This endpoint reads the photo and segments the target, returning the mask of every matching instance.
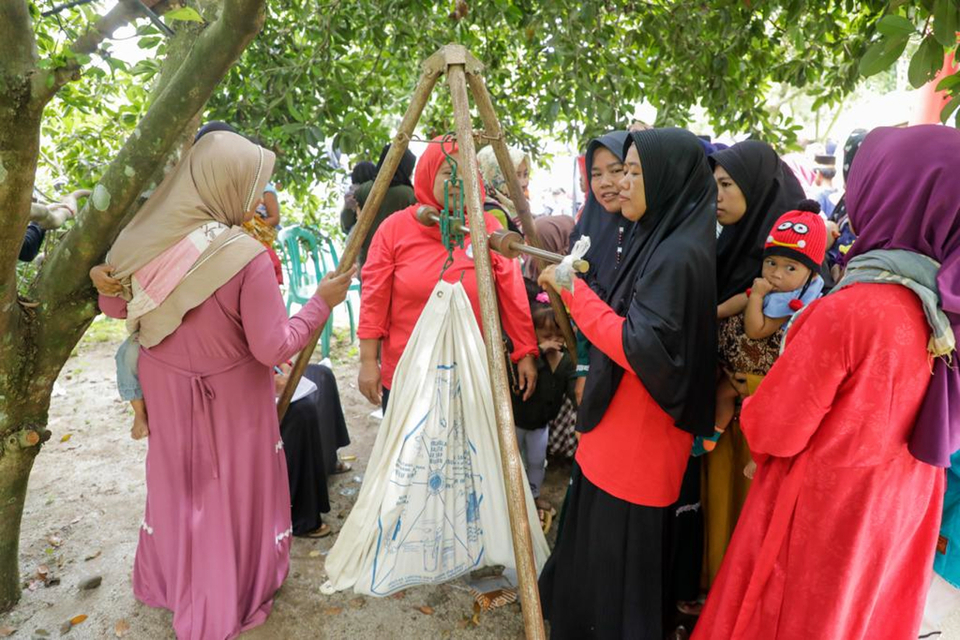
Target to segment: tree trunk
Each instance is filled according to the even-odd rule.
[[[30,471],[42,440],[49,438],[49,432],[40,426],[25,429],[24,424],[31,422],[35,425],[46,422],[46,411],[42,417],[35,414],[35,420],[18,421],[15,410],[11,420],[0,420],[0,432],[8,434],[0,444],[0,611],[4,611],[13,606],[20,598],[21,588],[18,566],[20,526]]]

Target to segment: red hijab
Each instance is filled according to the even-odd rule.
[[[436,177],[446,160],[443,150],[451,154],[457,153],[459,147],[455,140],[443,141],[444,136],[438,136],[429,144],[417,162],[414,183],[414,190],[418,205],[428,205],[442,211],[443,203],[436,200],[433,193]],[[485,198],[485,192],[482,179],[478,170],[477,180],[480,191],[480,201],[483,202]],[[464,164],[462,158],[458,164],[458,176],[462,177]]]

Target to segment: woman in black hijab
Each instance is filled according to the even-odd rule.
[[[718,340],[722,344],[736,344],[739,355],[734,363],[722,357],[721,363],[738,381],[748,380],[751,388],[756,384],[756,377],[742,374],[769,369],[779,350],[779,336],[753,342],[744,336],[739,317],[746,307],[746,291],[761,273],[763,248],[770,231],[779,216],[797,207],[806,196],[792,171],[780,158],[771,146],[761,141],[747,140],[712,155],[709,159],[718,185],[717,220],[724,228],[717,241]],[[715,448],[702,459],[706,475],[704,502],[706,548],[709,582],[716,576],[749,489],[750,481],[743,475],[743,469],[751,460],[748,446],[735,418],[718,441]],[[748,383],[742,382],[746,395]]]
[[[392,214],[416,203],[413,187],[412,178],[416,163],[416,156],[407,148],[391,180],[390,185],[359,253],[358,263],[361,267],[365,263],[368,249],[377,230],[384,220]],[[355,208],[349,210],[346,206],[341,213],[341,226],[345,233],[350,233],[356,223],[357,218],[371,192],[375,177],[358,186],[354,192]],[[387,144],[383,149],[376,167],[376,173],[379,174],[391,146]]]
[[[619,185],[623,216],[636,223],[614,279],[604,296],[598,296],[585,282],[574,279],[572,291],[558,286],[555,267],[544,270],[539,282],[560,291],[576,322],[593,345],[591,369],[581,407],[583,432],[574,467],[569,511],[558,543],[540,578],[541,598],[554,638],[663,638],[664,576],[669,559],[664,557],[664,533],[670,522],[669,506],[678,498],[694,435],[707,435],[713,430],[713,383],[716,364],[715,218],[716,187],[699,141],[691,133],[677,129],[657,129],[631,133],[625,145],[625,174]]]
[[[602,297],[610,286],[622,259],[623,246],[631,231],[634,223],[620,215],[621,207],[618,184],[623,175],[623,156],[625,143],[629,134],[625,131],[614,131],[590,141],[586,151],[585,164],[590,186],[584,208],[571,236],[570,247],[583,236],[590,237],[591,247],[585,256],[591,267],[584,279],[591,288]]]
[[[761,271],[763,249],[767,235],[780,215],[797,207],[806,197],[800,183],[770,145],[761,141],[747,140],[709,156],[718,185],[717,219],[724,228],[717,241],[717,288],[719,301],[722,305],[735,295],[744,293]],[[732,313],[718,312],[721,318],[744,311],[731,309]]]

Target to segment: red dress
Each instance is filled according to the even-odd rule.
[[[745,401],[741,423],[758,468],[734,536],[693,636],[694,640],[780,639],[785,640],[901,640],[917,637],[940,524],[945,479],[943,470],[922,463],[910,455],[906,445],[932,374],[927,349],[929,330],[918,298],[905,287],[882,284],[858,284],[814,303],[799,316],[788,336],[788,346],[754,395]]]
[[[439,279],[448,255],[442,243],[438,226],[427,227],[416,221],[415,206],[398,212],[386,219],[376,231],[362,271],[362,293],[358,335],[359,339],[381,339],[381,376],[383,387],[390,389],[395,368],[435,285]],[[519,262],[491,252],[491,256],[502,325],[515,346],[511,356],[515,362],[527,355],[538,355],[539,351]],[[453,264],[444,272],[443,279],[448,282],[462,282],[481,328],[478,293],[473,259],[467,253],[471,242],[468,235],[464,249],[455,249]],[[501,228],[493,215],[485,214],[488,232]]]

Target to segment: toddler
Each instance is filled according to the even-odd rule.
[[[555,511],[551,504],[540,498],[540,491],[545,474],[546,458],[549,434],[547,424],[557,417],[566,397],[575,403],[576,364],[565,349],[563,337],[546,293],[528,286],[528,295],[534,294],[530,301],[532,316],[540,350],[537,384],[533,395],[526,401],[522,401],[522,393],[516,390],[511,394],[518,442],[530,486],[544,529],[548,530]]]
[[[134,411],[134,423],[131,429],[131,438],[138,440],[148,436],[148,427],[146,407],[138,376],[138,361],[140,348],[138,335],[135,331],[120,346],[115,357],[117,368],[117,384],[121,399],[130,403]],[[123,289],[120,281],[112,277],[112,267],[103,263],[90,270],[90,278],[100,294],[107,296],[118,296]]]
[[[783,327],[797,312],[820,296],[825,283],[819,274],[825,255],[827,240],[827,228],[819,214],[819,203],[805,199],[795,211],[787,212],[776,221],[766,241],[761,275],[747,292],[738,296],[738,307],[742,308],[743,333],[750,341],[768,341],[779,333]],[[737,399],[745,379],[737,378],[738,368],[726,369],[736,356],[723,357],[726,366],[717,383],[715,430],[713,437],[696,442],[703,449],[694,453],[708,452],[714,448],[717,440],[733,419]],[[747,372],[764,376],[770,368],[766,365],[765,370]],[[744,472],[751,478],[754,466],[752,462]],[[775,358],[775,354],[769,360],[770,366]],[[721,343],[722,352],[726,345]]]

